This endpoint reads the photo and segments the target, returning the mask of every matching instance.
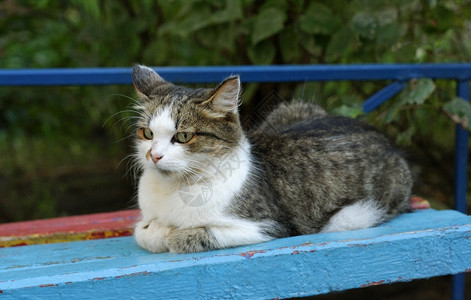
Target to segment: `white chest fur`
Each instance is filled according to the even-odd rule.
[[[248,176],[251,167],[249,143],[245,142],[232,155],[213,162],[209,167],[211,176],[206,176],[192,184],[181,178],[177,180],[172,177],[166,176],[152,168],[146,168],[140,178],[138,194],[138,199],[142,214],[143,220],[151,220],[156,219],[164,226],[183,228],[208,225],[213,226],[226,226],[235,222],[233,217],[225,215],[224,211],[234,197],[242,188]]]

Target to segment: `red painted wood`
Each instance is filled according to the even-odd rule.
[[[58,242],[75,240],[96,239],[111,237],[132,235],[133,231],[133,225],[137,221],[139,214],[139,210],[127,210],[123,211],[76,216],[55,218],[50,219],[0,224],[0,247],[17,246],[29,244]]]
[[[139,210],[126,210],[122,211],[76,216],[62,217],[43,220],[37,220],[4,224],[0,224],[0,247],[6,247],[71,241],[110,238],[111,237],[128,236],[133,234],[133,226],[137,221],[139,214]],[[426,209],[431,207],[428,201],[419,197],[415,196],[410,199],[411,209]]]

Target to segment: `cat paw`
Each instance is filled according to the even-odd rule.
[[[168,235],[167,240],[168,249],[174,253],[190,253],[207,251],[217,249],[219,248],[217,241],[211,232],[210,228],[206,227],[194,227],[196,228],[175,229],[177,228],[171,229]]]
[[[151,252],[155,253],[168,252],[168,247],[166,243],[167,238],[170,228],[162,225],[158,222],[156,220],[146,221],[141,220],[136,224],[134,234],[137,243],[141,247]]]

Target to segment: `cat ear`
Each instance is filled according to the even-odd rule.
[[[215,90],[215,91],[208,101],[204,101],[209,104],[210,104],[212,109],[222,113],[230,112],[236,114],[238,107],[239,96],[241,88],[240,85],[240,80],[239,76],[231,76],[222,82]]]
[[[149,96],[157,84],[161,83],[166,81],[161,77],[155,71],[148,67],[135,64],[132,71],[132,79],[135,89],[146,96]]]

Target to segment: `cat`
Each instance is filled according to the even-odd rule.
[[[229,77],[213,89],[189,88],[175,85],[166,81],[151,68],[135,65],[132,72],[132,79],[139,98],[135,107],[139,114],[136,126],[135,156],[142,172],[138,183],[138,200],[141,216],[135,227],[135,239],[141,247],[155,253],[165,252],[184,253],[198,252],[263,242],[278,238],[298,235],[361,229],[375,226],[407,210],[412,186],[411,172],[406,161],[381,132],[363,122],[344,117],[330,115],[320,106],[299,102],[279,105],[250,135],[242,130],[238,110],[242,85],[238,76]]]

